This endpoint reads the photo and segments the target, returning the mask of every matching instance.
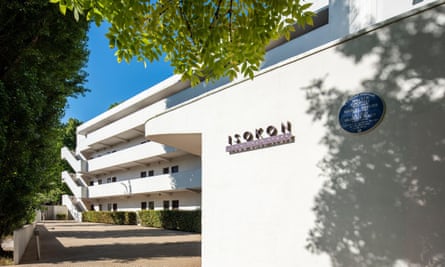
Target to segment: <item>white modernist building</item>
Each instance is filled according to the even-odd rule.
[[[270,44],[263,67],[256,75],[254,80],[244,79],[199,85],[193,89],[177,77],[173,77],[141,93],[80,126],[77,131],[78,145],[74,153],[63,148],[62,152],[77,174],[64,173],[63,177],[76,196],[64,199],[73,211],[109,209],[128,210],[175,208],[202,210],[202,265],[207,267],[230,266],[445,266],[445,70],[445,1],[389,0],[316,1],[313,8],[318,14],[314,27],[297,31],[290,42],[279,40]]]

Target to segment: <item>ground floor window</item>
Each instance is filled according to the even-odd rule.
[[[169,210],[170,206],[170,202],[168,200],[164,200],[163,202],[163,206],[164,210]]]
[[[107,203],[107,211],[111,211],[112,209],[112,204],[111,203]]]
[[[179,209],[179,200],[172,200],[172,209],[175,210]]]
[[[113,203],[113,207],[112,205],[113,208],[113,211],[117,211],[117,203]]]
[[[96,210],[94,208],[94,204],[91,204],[90,206],[90,210],[92,211]]]
[[[146,210],[147,208],[147,202],[141,202],[141,210]]]
[[[103,204],[99,204],[99,211],[102,211],[103,210],[102,205]]]
[[[179,167],[177,164],[176,166],[172,166],[171,168],[171,172],[173,173],[177,173],[179,171]]]
[[[150,201],[149,200],[148,205],[149,210],[154,210],[154,201]]]

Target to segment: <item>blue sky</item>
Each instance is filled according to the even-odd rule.
[[[107,110],[110,104],[123,101],[171,76],[173,71],[168,62],[161,61],[147,64],[147,68],[145,68],[142,62],[133,61],[128,64],[124,62],[118,63],[114,54],[114,50],[111,50],[108,45],[108,40],[105,36],[108,27],[107,23],[98,28],[92,23],[89,33],[88,49],[90,50],[90,54],[86,70],[89,74],[86,87],[92,90],[84,95],[77,98],[69,98],[62,122],[66,122],[70,118],[76,118],[84,122],[89,120]]]

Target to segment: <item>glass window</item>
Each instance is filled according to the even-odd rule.
[[[94,185],[94,181],[90,181],[89,185],[92,186]]]
[[[146,210],[147,208],[147,202],[141,202],[141,210]]]
[[[154,210],[154,201],[150,201],[149,200],[148,205],[149,210]]]
[[[140,174],[140,177],[147,177],[147,172],[146,171],[142,171]]]
[[[100,211],[104,210],[102,208],[102,204],[99,204],[99,211]]]
[[[167,167],[165,168],[163,168],[163,174],[168,174],[169,172],[169,168]]]
[[[179,170],[179,166],[175,165],[177,166],[172,166],[171,169],[172,174],[173,173],[177,173]]]
[[[117,180],[117,178],[116,177],[112,177],[112,182],[116,182]]]
[[[154,170],[149,170],[148,175],[149,176],[154,176]]]
[[[179,200],[172,200],[172,209],[174,210],[178,210],[179,208]]]
[[[98,179],[98,184],[102,184],[102,179]]]
[[[117,211],[117,203],[113,203],[113,211]]]
[[[170,204],[169,200],[165,200],[164,202],[163,200],[163,206],[164,210],[169,210],[170,208]]]

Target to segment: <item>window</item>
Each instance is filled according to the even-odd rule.
[[[150,201],[149,200],[148,205],[149,210],[154,210],[154,201]]]
[[[94,181],[90,181],[89,185],[92,186],[94,185]]]
[[[154,170],[149,170],[148,172],[148,176],[154,176]]]
[[[173,173],[177,173],[179,170],[179,166],[175,165],[177,166],[172,166],[171,169],[172,174]]]
[[[98,179],[98,184],[102,184],[102,179]]]
[[[99,211],[100,211],[104,210],[102,208],[102,204],[99,204]]]
[[[112,205],[113,208],[113,211],[117,211],[117,203],[113,203],[113,207]]]
[[[111,177],[108,177],[107,179],[107,183],[111,183]]]
[[[117,178],[116,177],[112,177],[112,182],[116,182],[117,180]]]
[[[178,210],[179,208],[179,200],[172,200],[172,209],[174,210]]]
[[[170,202],[168,200],[164,200],[166,201],[163,201],[163,206],[164,210],[169,210],[170,208]]]
[[[90,206],[90,210],[92,211],[96,210],[94,208],[94,204],[91,204]]]
[[[168,174],[169,172],[169,168],[167,167],[165,168],[163,168],[163,174]]]
[[[147,172],[146,171],[142,171],[141,173],[140,171],[140,177],[147,177]]]
[[[141,210],[146,210],[147,208],[147,202],[141,202]]]
[[[113,204],[109,203],[107,205],[107,210],[110,211],[112,210],[112,205]]]

